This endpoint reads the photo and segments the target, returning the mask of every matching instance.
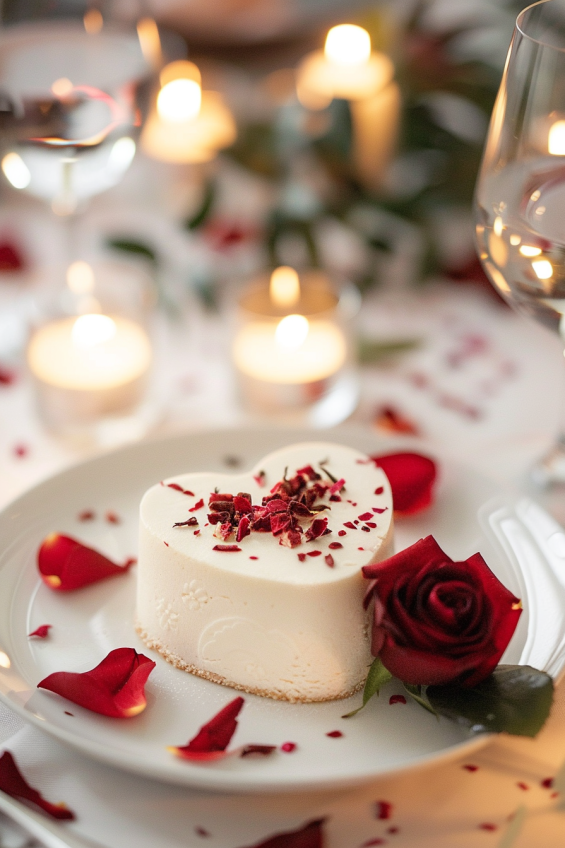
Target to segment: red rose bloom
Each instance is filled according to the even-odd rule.
[[[440,685],[451,683],[472,687],[486,678],[496,667],[514,632],[521,612],[521,602],[498,581],[478,552],[463,562],[453,562],[442,550],[431,535],[382,562],[363,567],[364,576],[373,581],[367,593],[367,601],[374,596],[374,620],[372,634],[372,653],[379,657],[388,671],[405,683],[415,685]]]

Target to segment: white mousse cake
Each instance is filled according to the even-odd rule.
[[[289,446],[265,457],[251,472],[241,475],[210,473],[181,474],[157,484],[146,492],[141,502],[137,602],[138,631],[148,647],[156,649],[173,665],[215,682],[276,699],[305,702],[322,701],[347,697],[363,685],[371,659],[368,620],[362,604],[366,585],[360,568],[393,554],[392,494],[386,475],[367,456],[342,445],[317,442]]]

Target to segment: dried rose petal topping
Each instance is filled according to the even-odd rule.
[[[328,521],[327,516],[323,518],[318,518],[314,520],[306,532],[305,536],[306,540],[313,540],[318,538],[324,534],[327,529]]]
[[[466,770],[470,772],[474,772],[478,770],[479,766],[472,764],[464,764],[463,767]]]
[[[252,744],[248,744],[243,746],[239,754],[241,758],[253,757],[258,756],[258,757],[270,755],[274,750],[275,752],[277,746],[272,745]]]
[[[298,553],[297,555],[300,562],[304,562],[306,558],[306,554],[304,553]]]
[[[78,521],[83,522],[94,520],[96,517],[96,513],[92,510],[86,509],[88,510],[84,510],[78,514],[77,519]]]
[[[389,704],[392,705],[397,704],[395,703],[406,704],[407,702],[405,696],[400,694],[396,694],[398,695],[392,695],[389,699]]]
[[[333,555],[329,554],[325,556],[325,561],[328,566],[332,568],[335,566]]]
[[[297,744],[293,742],[285,742],[280,746],[282,751],[286,753],[290,753],[295,751],[297,748]]]
[[[329,492],[331,496],[338,494],[344,487],[346,482],[344,478],[340,478],[330,487]]]
[[[121,523],[121,519],[115,512],[111,511],[107,511],[105,515],[105,518],[108,523],[115,524],[119,524]]]
[[[193,507],[189,509],[189,512],[193,512],[198,510],[204,507],[204,500],[200,499]]]
[[[554,778],[553,777],[549,777],[542,780],[541,783],[542,788],[548,789],[552,789],[554,782]]]
[[[297,830],[284,832],[276,834],[259,843],[258,842],[248,848],[323,848],[324,844],[324,839],[323,826],[326,819],[322,818],[308,823],[303,827]]]
[[[45,639],[48,635],[50,629],[53,626],[49,624],[45,624],[40,626],[32,632],[28,634],[28,638],[37,637],[41,639]]]
[[[334,738],[339,738],[343,737],[343,733],[339,730],[333,730],[335,731],[328,732],[325,734],[327,737]]]
[[[390,802],[386,801],[375,801],[375,817],[379,820],[389,820],[392,816],[392,812],[393,806]]]
[[[411,515],[425,509],[433,503],[433,488],[437,475],[437,467],[435,462],[428,457],[415,453],[408,452],[371,457],[377,466],[383,469],[389,480],[392,489],[394,510],[397,515]]]
[[[199,761],[221,758],[225,753],[227,747],[237,727],[237,717],[244,704],[244,698],[240,696],[232,700],[209,721],[201,727],[195,737],[184,746],[168,747],[170,751],[180,758]]]
[[[319,550],[312,550],[314,551],[309,551],[307,554],[307,556],[312,557],[316,557],[321,555],[323,553]]]
[[[340,537],[346,536],[347,534],[345,530],[339,530],[337,535]]]
[[[4,792],[11,797],[20,801],[27,801],[39,808],[52,817],[59,820],[75,820],[75,814],[62,803],[53,804],[44,799],[38,791],[29,785],[21,773],[11,752],[5,750],[0,757],[0,791]]]
[[[328,548],[333,550],[343,548],[343,547],[342,543],[338,542],[332,542],[327,546],[330,547]]]
[[[192,516],[187,520],[183,522],[177,522],[173,524],[173,528],[187,526],[198,526],[198,521],[196,517]]]
[[[218,544],[213,547],[213,551],[228,552],[239,552],[242,550],[238,545],[232,544]]]
[[[375,495],[379,495],[383,494],[384,490],[384,486],[380,486],[376,488],[374,492]]]
[[[195,497],[193,491],[183,489],[179,484],[175,483],[171,483],[165,484],[161,481],[161,485],[166,485],[167,487],[179,492],[187,496]]]
[[[381,837],[376,837],[376,838],[368,840],[361,844],[361,848],[369,848],[373,846],[381,846],[386,844],[386,840]]]
[[[344,522],[344,527],[346,527],[353,530],[355,530],[358,528],[350,521],[346,521],[348,522]]]
[[[370,512],[365,512],[358,516],[359,520],[363,521],[367,521],[373,518],[373,514]]]
[[[52,589],[58,591],[71,591],[107,578],[124,574],[136,560],[130,559],[122,566],[116,564],[97,551],[84,545],[73,538],[56,533],[52,533],[44,540],[39,549],[37,561],[40,574],[44,582]]]
[[[133,648],[119,648],[111,651],[94,669],[83,673],[67,672],[56,672],[48,676],[38,684],[38,688],[49,690],[89,710],[109,717],[122,718],[130,718],[142,712],[146,708],[145,684],[156,663]]]

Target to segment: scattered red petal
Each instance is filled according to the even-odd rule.
[[[295,751],[297,748],[297,744],[293,742],[286,742],[281,745],[281,750],[286,753],[290,753]]]
[[[241,749],[239,756],[242,758],[257,756],[267,756],[277,749],[275,745],[248,744]]]
[[[420,435],[420,431],[416,424],[395,409],[387,406],[377,411],[374,421],[375,427],[380,430],[390,433],[399,433],[409,435]]]
[[[13,447],[13,454],[18,458],[25,458],[29,453],[29,447],[26,445],[21,443],[17,444]]]
[[[554,783],[554,778],[552,777],[548,777],[550,778],[546,778],[541,781],[541,786],[546,789],[548,789],[552,788]]]
[[[107,511],[105,515],[105,519],[108,523],[115,524],[120,524],[122,520],[121,519],[115,512],[111,511]]]
[[[331,542],[328,547],[333,550],[343,548],[343,547],[342,543],[338,542]]]
[[[350,529],[355,530],[357,529],[355,525],[350,521],[346,521],[348,522],[344,522],[344,527],[346,527]]]
[[[345,530],[340,530],[339,529],[338,534],[339,537],[343,537],[347,535],[347,534]]]
[[[96,517],[96,513],[92,510],[84,510],[77,515],[77,520],[81,522],[93,521]]]
[[[360,551],[364,551],[364,547],[358,547],[359,552]]]
[[[398,694],[396,695],[392,695],[389,699],[389,704],[392,705],[398,703],[402,704],[406,704],[407,702],[405,696]]]
[[[400,829],[396,826],[391,826],[393,827],[389,827],[386,832],[393,835],[398,833]]]
[[[394,510],[397,515],[408,515],[416,513],[430,506],[433,501],[433,488],[437,475],[437,467],[435,462],[428,457],[415,453],[406,452],[372,457],[376,465],[383,469],[389,480],[392,489]]]
[[[176,483],[168,483],[166,486],[187,496],[194,497],[194,493],[190,490],[186,489],[186,491],[183,487]],[[165,485],[163,482],[161,482],[161,485]]]
[[[377,528],[377,524],[375,522],[371,522],[367,521],[365,525],[371,529],[375,529]]]
[[[39,549],[37,560],[39,571],[44,582],[52,589],[58,591],[71,591],[107,578],[120,575],[126,573],[131,565],[135,563],[135,559],[129,559],[122,567],[116,564],[97,551],[84,545],[73,538],[56,533],[52,533],[43,542]]]
[[[373,516],[371,512],[365,512],[358,516],[359,520],[363,521],[367,521],[373,518]]]
[[[329,554],[325,556],[325,561],[328,566],[332,568],[335,566],[333,555]]]
[[[43,639],[47,637],[50,629],[53,625],[47,624],[40,626],[32,632],[28,634],[28,638],[33,637],[37,637]]]
[[[259,474],[253,476],[254,481],[256,482],[259,487],[264,487],[265,485],[266,476],[264,471],[261,471],[257,473]]]
[[[213,551],[232,552],[239,552],[242,550],[238,545],[232,544],[218,544],[213,547]]]
[[[373,506],[372,511],[377,514],[382,514],[388,510],[388,507],[380,508],[374,507]]]
[[[0,757],[0,790],[4,792],[11,797],[21,801],[26,801],[39,808],[52,817],[61,820],[71,820],[75,819],[75,814],[63,804],[53,804],[45,800],[39,792],[29,785],[21,773],[11,752],[5,750]]]
[[[343,733],[342,732],[338,730],[333,730],[335,731],[328,732],[325,734],[327,737],[334,738],[339,738],[343,737]]]
[[[164,540],[164,545],[168,547],[169,547],[169,543],[165,541]]]
[[[257,560],[260,559],[256,556],[253,556],[253,555],[248,558],[251,560]]]
[[[304,553],[298,553],[297,555],[300,562],[304,562],[306,558],[306,554]]]
[[[72,717],[74,716],[74,714],[68,711],[64,711],[64,714]]]
[[[306,556],[315,557],[319,556],[323,553],[319,550],[312,550],[314,551],[309,551]]]
[[[524,791],[528,791],[530,788],[526,783],[522,782],[517,782],[517,784],[515,785],[519,786],[517,787]]]
[[[189,509],[189,512],[193,512],[198,510],[204,507],[204,500],[200,499],[193,507]]]
[[[556,798],[558,797],[560,793],[556,791],[551,793],[550,798]]]
[[[374,492],[375,495],[379,495],[383,494],[384,490],[384,488],[385,487],[381,486],[377,488],[376,488]]]
[[[119,648],[111,651],[94,669],[83,673],[65,672],[56,672],[48,676],[38,684],[38,688],[49,690],[89,710],[109,717],[129,718],[137,715],[146,708],[145,684],[156,663],[133,648]]]
[[[393,805],[389,801],[375,801],[375,817],[379,820],[389,820],[392,816]]]
[[[206,758],[211,759],[208,755],[223,755],[237,727],[237,717],[244,704],[244,698],[240,696],[232,700],[209,721],[201,727],[197,734],[184,746],[173,747],[169,748],[171,752],[184,759],[203,761]],[[215,756],[216,760],[221,757]]]
[[[378,846],[386,844],[386,840],[380,837],[376,837],[376,838],[368,840],[362,843],[361,848],[369,848],[369,846]]]
[[[499,827],[495,824],[491,823],[481,823],[478,828],[488,831],[496,831]]]
[[[330,487],[329,492],[331,496],[338,494],[344,487],[346,482],[344,478],[340,478]]]
[[[205,829],[199,826],[195,826],[194,830],[195,830],[196,835],[200,836],[201,837],[209,837],[211,834]]]
[[[258,842],[248,848],[323,848],[324,844],[324,838],[323,827],[325,820],[322,818],[308,823],[303,827],[295,831],[289,831],[276,834],[259,843]]]
[[[472,764],[466,764],[462,767],[466,770],[470,772],[474,772],[478,770],[479,766]]]
[[[26,264],[19,249],[12,243],[8,242],[0,243],[0,272],[10,272],[22,270]]]
[[[367,525],[363,525],[361,528],[362,531],[366,532],[370,532],[370,528]]]
[[[13,384],[17,378],[16,372],[10,369],[0,366],[0,386],[9,386]]]

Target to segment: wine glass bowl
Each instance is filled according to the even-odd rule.
[[[136,147],[136,140],[147,105],[154,71],[146,60],[136,33],[105,25],[96,33],[89,32],[80,21],[47,22],[15,24],[0,30],[0,125],[1,167],[5,178],[14,188],[21,189],[49,203],[57,215],[71,214],[90,197],[106,190],[119,182],[132,160]]]
[[[518,16],[491,120],[475,194],[476,239],[480,260],[492,284],[515,309],[541,323],[560,336],[565,346],[565,0],[543,0],[521,11]],[[541,483],[565,482],[565,437],[561,436],[557,444],[535,469],[535,478]]]

